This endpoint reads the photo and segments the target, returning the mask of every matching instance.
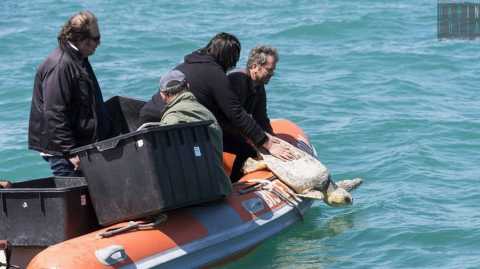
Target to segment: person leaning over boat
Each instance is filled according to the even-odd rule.
[[[99,85],[93,70],[87,57],[93,54],[100,43],[100,34],[97,19],[94,14],[89,11],[82,11],[69,18],[60,31],[58,38],[58,46],[37,69],[34,83],[29,124],[28,143],[29,148],[40,152],[44,159],[49,162],[53,174],[57,176],[80,176],[81,172],[78,169],[80,161],[77,156],[69,156],[69,150],[107,138],[111,131],[110,117],[106,108]]]
[[[222,129],[227,126],[232,126],[254,145],[258,147],[262,147],[269,151],[272,155],[285,160],[289,160],[294,158],[294,154],[286,148],[275,142],[275,139],[263,130],[250,116],[242,107],[237,95],[231,89],[226,73],[227,71],[235,66],[239,59],[241,47],[239,40],[234,36],[228,33],[219,33],[213,37],[205,47],[186,55],[182,64],[178,65],[175,69],[182,71],[185,75],[190,87],[191,91],[200,103],[210,110],[217,119]],[[236,153],[243,150],[237,147],[236,140],[238,135],[232,138],[224,133],[223,139],[224,149],[226,152]],[[241,174],[232,174],[230,178],[235,182],[240,178]],[[234,167],[234,171],[240,171],[239,167]]]
[[[245,110],[257,123],[264,131],[272,135],[274,135],[267,112],[266,97],[265,86],[273,75],[278,61],[278,54],[276,49],[269,46],[260,45],[254,48],[250,51],[246,68],[242,69],[237,69],[229,73],[228,76],[231,88],[239,98],[241,105]],[[230,137],[231,142],[230,146],[240,149],[237,153],[232,174],[241,175],[240,169],[248,157],[254,157],[256,153],[255,149],[248,143],[245,140],[233,126],[224,127],[224,135]]]
[[[215,151],[215,168],[218,170],[213,174],[225,177],[218,181],[227,183],[222,187],[226,188],[224,193],[229,193],[231,189],[230,181],[223,168],[223,154],[222,131],[214,115],[205,107],[199,103],[195,97],[189,90],[189,86],[183,73],[178,70],[172,70],[162,77],[160,81],[160,86],[159,90],[145,106],[149,107],[157,105],[155,100],[161,99],[165,105],[163,108],[163,113],[160,121],[161,125],[169,125],[202,121],[213,121],[208,127],[209,136]]]

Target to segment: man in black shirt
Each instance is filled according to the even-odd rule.
[[[72,16],[61,29],[58,38],[59,45],[38,68],[34,83],[29,126],[28,140],[29,148],[39,151],[45,160],[49,162],[53,174],[57,176],[80,176],[78,156],[70,156],[69,151],[74,148],[92,143],[109,137],[112,129],[109,114],[105,105],[99,85],[93,70],[87,58],[93,54],[100,43],[100,35],[97,20],[93,13],[85,10]]]
[[[238,69],[228,74],[231,88],[237,95],[243,108],[246,110],[263,130],[271,134],[273,133],[267,111],[267,107],[265,86],[274,74],[275,69],[278,61],[278,54],[276,49],[269,46],[261,45],[251,49],[247,63],[247,67],[244,69]]]

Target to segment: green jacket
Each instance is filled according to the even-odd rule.
[[[214,115],[205,107],[199,103],[191,92],[183,92],[165,106],[164,112],[160,121],[162,125],[171,125],[181,123],[197,122],[198,121],[211,120],[214,122],[208,126],[209,135],[214,148],[216,157],[215,162],[217,170],[215,174],[225,177],[222,181],[228,183],[223,187],[226,194],[230,193],[231,189],[230,179],[225,173],[223,166],[223,142],[222,131]]]

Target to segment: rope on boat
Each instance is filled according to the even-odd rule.
[[[280,191],[274,186],[272,180],[278,178],[274,176],[267,179],[263,179],[253,180],[251,181],[255,181],[255,184],[244,189],[239,190],[239,194],[244,194],[250,192],[259,190],[263,190],[271,192],[274,194],[284,202],[294,208],[302,222],[304,219],[304,214],[295,202],[290,199],[287,195]],[[297,202],[300,202],[301,200],[293,191],[288,194]]]
[[[102,238],[106,238],[110,237],[126,232],[136,230],[140,230],[151,229],[163,223],[167,220],[167,215],[165,214],[161,214],[157,216],[156,216],[154,220],[146,223],[143,222],[133,221],[128,222],[128,225],[120,227],[109,229],[98,235]]]
[[[299,217],[302,222],[304,221],[304,215],[303,213],[296,203],[291,200],[281,192],[273,186],[272,187],[269,191],[270,191],[275,194],[288,205],[292,206],[297,213]],[[296,196],[291,196],[294,197]]]

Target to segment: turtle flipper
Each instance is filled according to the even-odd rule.
[[[362,184],[363,180],[360,178],[353,178],[355,179],[347,180],[343,180],[336,182],[336,185],[340,188],[342,188],[347,191],[351,191],[355,189],[360,185]]]
[[[311,190],[307,192],[302,194],[295,194],[298,196],[302,198],[311,199],[319,200],[323,200],[325,199],[324,195],[321,191],[315,190]]]

